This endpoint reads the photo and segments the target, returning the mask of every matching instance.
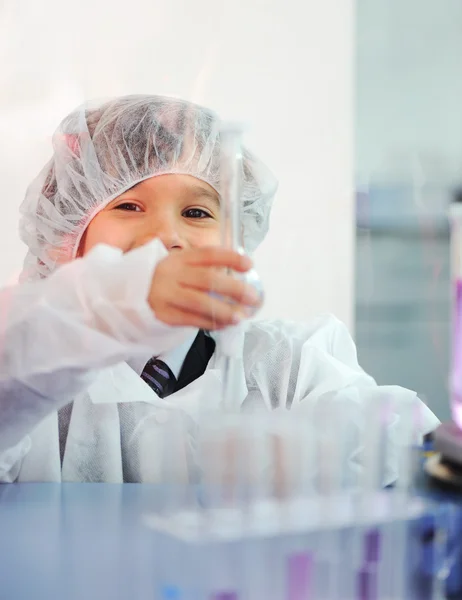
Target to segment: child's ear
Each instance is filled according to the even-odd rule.
[[[46,252],[49,259],[51,259],[56,266],[60,266],[69,262],[73,259],[73,249],[75,241],[75,236],[69,235],[70,234],[63,236],[60,246],[49,247]],[[80,244],[79,247],[80,250]]]

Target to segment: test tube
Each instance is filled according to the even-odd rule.
[[[421,443],[421,433],[423,429],[423,406],[416,395],[408,402],[402,402],[400,406],[400,434],[398,442],[400,453],[398,467],[399,471],[395,489],[394,499],[399,506],[406,503],[409,497],[418,464],[417,450]]]
[[[311,596],[314,561],[313,554],[307,551],[290,554],[287,560],[287,577],[288,581],[287,600],[308,600]]]
[[[378,580],[381,557],[381,533],[379,527],[366,530],[363,540],[363,548],[362,563],[357,575],[357,596],[358,600],[379,600],[379,594],[378,592],[379,584]]]
[[[365,423],[364,442],[364,468],[362,478],[362,494],[365,508],[367,509],[372,498],[383,488],[385,468],[387,457],[388,429],[392,416],[393,409],[391,396],[381,394],[380,392],[375,395],[372,391],[370,397],[367,401],[365,412],[366,419]]]
[[[222,509],[229,509],[236,506],[238,483],[238,455],[240,447],[238,441],[238,423],[233,419],[234,415],[223,414],[221,415],[210,415],[202,420],[198,446],[198,454],[201,467],[204,490],[205,509],[209,516],[215,514]]]
[[[243,563],[243,588],[245,592],[245,598],[268,598],[273,596],[278,597],[275,593],[275,580],[280,559],[274,553],[274,540],[268,532],[274,531],[277,514],[273,501],[272,452],[272,427],[274,416],[270,413],[259,413],[246,416],[246,427],[241,469],[246,488],[244,508],[244,528],[247,538],[244,542],[242,549]]]
[[[241,212],[240,208],[242,179],[242,142],[243,128],[239,124],[229,123],[223,123],[220,128],[220,179],[222,227],[222,245],[226,248],[237,251],[241,251]]]
[[[237,252],[242,251],[241,242],[241,220],[240,216],[242,175],[242,127],[237,124],[223,123],[220,128],[220,174],[221,208],[221,234],[223,247]],[[236,385],[239,375],[239,364],[237,359],[233,354],[233,344],[224,336],[222,349],[224,357],[223,372],[223,403],[225,410],[232,412],[238,412],[240,407],[236,405],[237,394]]]
[[[406,597],[406,592],[410,576],[409,553],[411,549],[409,544],[410,526],[407,516],[416,464],[416,449],[420,442],[420,432],[422,431],[423,405],[416,396],[408,402],[404,401],[400,403],[400,425],[398,441],[399,455],[398,478],[391,496],[390,510],[395,522],[389,526],[391,530],[384,540],[384,559],[389,571],[385,574],[390,583],[389,593],[394,597]]]
[[[451,276],[452,318],[452,352],[450,386],[451,409],[453,419],[457,426],[462,430],[462,191],[458,191],[454,197],[454,201],[451,203],[449,213],[451,236],[450,246],[451,254]]]
[[[315,575],[317,596],[327,600],[335,600],[341,596],[340,584],[345,566],[345,557],[341,555],[342,528],[336,520],[337,513],[343,500],[342,495],[342,487],[345,447],[345,431],[348,426],[348,414],[344,407],[344,401],[339,394],[324,399],[316,408],[313,415],[318,432],[317,436],[318,488],[319,511],[321,526],[318,536],[319,540],[316,546],[316,571]]]
[[[376,511],[379,494],[383,488],[385,467],[387,456],[388,428],[392,414],[392,404],[391,399],[388,395],[384,397],[383,393],[371,391],[364,410],[363,453],[363,470],[361,476],[359,488],[359,499],[355,506],[354,529],[352,546],[354,570],[356,570],[355,597],[361,600],[373,600],[381,596],[381,590],[380,569],[382,561],[383,533],[381,522],[382,515],[378,515]]]

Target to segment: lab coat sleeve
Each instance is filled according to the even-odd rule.
[[[159,354],[170,350],[191,335],[191,329],[170,327],[156,319],[147,302],[149,290],[156,265],[167,253],[160,241],[155,240],[124,255],[120,250],[106,246],[98,246],[86,256],[61,267],[47,279],[11,287],[0,292],[1,335],[0,340],[0,453],[0,475],[13,465],[15,456],[20,458],[28,443],[25,437],[48,414],[71,401],[74,396],[83,391],[94,381],[99,369],[122,362],[138,354]]]
[[[407,437],[401,428],[408,424],[411,405],[418,405],[420,415],[418,421],[421,435],[433,430],[439,424],[439,420],[423,402],[418,399],[415,392],[398,386],[380,386],[360,367],[354,342],[346,326],[334,317],[325,318],[321,328],[303,344],[301,352],[300,377],[294,399],[295,404],[302,404],[306,401],[319,402],[335,401],[347,408],[345,421],[348,431],[348,466],[352,479],[360,471],[363,460],[362,449],[363,434],[367,425],[367,403],[390,401],[393,410],[387,426],[387,455],[383,484],[388,485],[397,479],[399,471],[399,463],[402,453],[406,451],[402,444]]]

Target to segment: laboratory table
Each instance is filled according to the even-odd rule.
[[[160,486],[144,484],[95,484],[75,483],[53,484],[0,484],[0,600],[154,600],[157,588],[155,574],[157,548],[153,531],[146,525],[145,518],[160,511],[175,494],[175,490]],[[451,552],[456,566],[447,582],[448,597],[462,599],[462,549],[459,542],[462,528],[462,510],[451,536],[458,542]],[[462,507],[462,497],[433,489],[422,475],[416,482],[421,493],[439,502],[450,502]],[[428,573],[434,569],[425,561],[421,565],[425,587]],[[191,488],[192,494],[197,494],[199,489]],[[189,566],[178,564],[179,569]]]
[[[165,498],[165,489],[147,484],[30,484],[0,484],[0,600],[94,600],[130,600],[153,599],[155,586],[153,567],[156,557],[152,534],[142,521],[145,515],[160,508]]]

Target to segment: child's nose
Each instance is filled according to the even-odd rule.
[[[150,228],[150,229],[142,243],[142,245],[153,239],[157,238],[162,242],[168,251],[175,249],[184,249],[184,244],[176,228],[173,223],[168,223],[158,224]]]

